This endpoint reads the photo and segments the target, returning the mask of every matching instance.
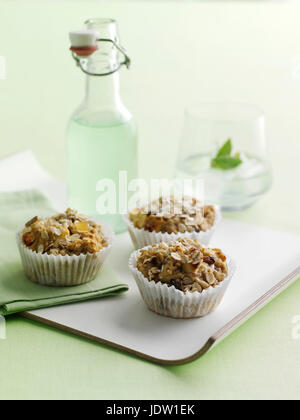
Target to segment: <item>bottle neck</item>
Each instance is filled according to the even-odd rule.
[[[108,125],[128,122],[132,117],[130,113],[123,104],[120,96],[119,85],[119,76],[118,71],[108,76],[87,76],[85,98],[83,103],[75,114],[75,118],[79,118],[87,124],[92,125]]]
[[[85,102],[87,107],[91,109],[100,110],[118,108],[122,106],[121,98],[119,88],[120,90],[119,74],[116,72],[112,74],[107,76],[87,76],[86,81],[86,87]]]
[[[95,75],[87,75],[86,84],[86,90],[84,102],[76,112],[74,117],[82,119],[86,123],[92,125],[107,125],[128,122],[131,118],[131,114],[124,106],[121,100],[120,93],[119,71],[115,71],[119,66],[119,56],[118,51],[114,44],[107,42],[102,42],[99,46],[99,50],[87,58],[87,68],[88,72]],[[89,29],[97,29],[102,36],[108,38],[118,41],[116,23],[112,20],[107,21],[98,20],[89,22]],[[111,72],[111,74],[97,76],[97,74],[106,74]]]

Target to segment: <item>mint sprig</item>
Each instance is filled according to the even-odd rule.
[[[232,156],[232,142],[229,138],[219,150],[215,158],[212,159],[211,163],[211,167],[217,169],[228,170],[233,169],[239,166],[242,162],[239,152]]]

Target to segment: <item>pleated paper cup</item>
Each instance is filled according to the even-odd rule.
[[[198,232],[194,231],[193,232],[177,233],[172,233],[150,232],[144,229],[136,228],[133,223],[130,219],[128,214],[123,216],[124,221],[126,224],[134,246],[136,250],[144,247],[150,245],[158,243],[163,242],[167,243],[175,241],[181,238],[196,239],[203,245],[208,245],[216,229],[222,218],[221,212],[219,206],[214,206],[216,214],[214,225],[206,232],[202,231]]]
[[[69,256],[41,254],[31,250],[22,242],[22,229],[17,233],[17,242],[24,269],[26,276],[34,283],[45,286],[62,287],[75,286],[84,284],[94,280],[111,250],[114,238],[114,234],[112,229],[109,225],[102,221],[96,223],[101,225],[103,234],[109,245],[93,255],[92,253],[85,254]]]
[[[177,289],[173,286],[169,286],[160,282],[149,281],[137,268],[137,261],[141,250],[132,253],[129,262],[129,267],[134,277],[142,297],[145,303],[150,310],[160,315],[168,317],[186,319],[206,316],[215,310],[220,304],[236,270],[236,266],[233,260],[227,256],[228,271],[228,275],[225,280],[215,287],[210,287],[201,292],[183,292]]]

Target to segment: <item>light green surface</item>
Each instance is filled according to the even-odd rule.
[[[78,26],[87,17],[99,15],[114,16],[120,20],[123,43],[134,58],[132,71],[122,71],[123,95],[129,107],[134,110],[140,125],[140,167],[143,175],[150,176],[154,164],[157,176],[170,174],[176,157],[176,149],[184,105],[199,100],[232,100],[259,104],[266,112],[275,179],[274,189],[251,209],[234,217],[238,219],[300,234],[300,202],[297,184],[300,174],[299,160],[300,154],[300,81],[293,69],[300,53],[299,44],[300,31],[299,20],[300,7],[295,4],[280,2],[238,2],[177,3],[113,2],[41,1],[37,3],[9,1],[0,3],[0,54],[7,57],[7,80],[0,82],[0,104],[1,156],[25,148],[32,148],[45,167],[58,176],[63,177],[64,146],[63,135],[66,120],[82,97],[82,76],[74,66],[67,52],[67,30]],[[170,398],[174,399],[199,398],[300,398],[299,358],[300,342],[292,339],[292,318],[299,313],[300,282],[299,281],[203,358],[187,366],[169,368],[157,366],[38,324],[14,316],[7,323],[7,341],[0,341],[0,398]]]
[[[0,245],[1,253],[0,276],[0,314],[5,316],[25,311],[92,299],[104,297],[117,294],[129,290],[125,284],[120,284],[114,273],[108,266],[104,265],[94,281],[80,286],[59,288],[46,287],[35,284],[26,278],[22,265],[16,242],[16,232],[29,220],[35,215],[42,217],[46,217],[55,213],[47,198],[37,191],[21,191],[23,192],[0,193]]]

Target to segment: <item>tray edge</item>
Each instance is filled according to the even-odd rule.
[[[76,335],[113,348],[127,353],[154,363],[169,366],[174,366],[181,365],[192,362],[203,356],[212,348],[245,322],[253,315],[261,309],[288,287],[297,280],[300,275],[300,265],[298,267],[247,308],[235,317],[223,327],[210,337],[204,346],[192,355],[182,359],[170,360],[157,358],[110,341],[99,337],[94,336],[79,330],[74,329],[28,312],[19,313],[22,317],[45,324]]]

